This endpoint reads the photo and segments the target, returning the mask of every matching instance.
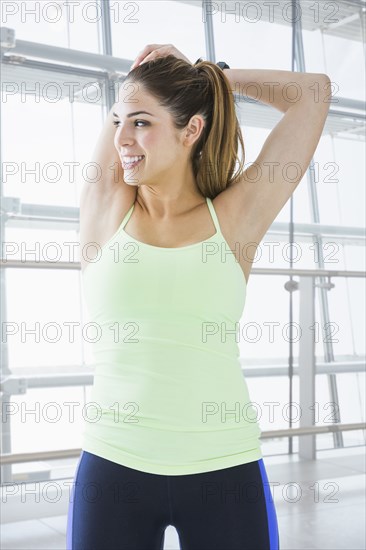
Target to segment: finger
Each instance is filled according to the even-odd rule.
[[[146,56],[147,55],[152,51],[151,46],[152,45],[148,45],[142,50],[141,50],[131,66],[130,70],[131,70],[137,66]]]
[[[159,51],[160,54],[164,52],[168,54],[172,47],[170,44],[166,45],[158,44],[153,44],[146,46],[138,56],[129,70],[133,70],[135,67],[153,59],[157,57],[156,56],[156,51]],[[153,57],[154,53],[155,56]]]
[[[141,61],[155,49],[160,47],[164,45],[158,44],[150,44],[144,47],[144,49],[140,51],[137,57],[132,65],[130,69],[131,70],[141,63]]]
[[[138,65],[139,66],[140,66],[145,63],[151,61],[160,57],[157,53],[157,51],[155,50],[141,61]]]
[[[150,55],[146,54],[142,54],[137,57],[131,67],[130,70],[132,70],[137,66],[145,59]]]
[[[151,52],[153,53],[145,57],[141,56],[142,57],[137,58],[130,70],[132,70],[138,66],[139,66],[146,62],[147,61],[151,61],[149,60],[154,59],[150,56],[155,52]]]

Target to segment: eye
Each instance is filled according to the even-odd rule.
[[[149,124],[148,122],[140,120],[133,121],[136,123],[142,123],[144,126]],[[119,126],[120,122],[121,121],[115,120],[111,122],[117,127]]]

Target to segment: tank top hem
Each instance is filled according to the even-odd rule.
[[[257,447],[230,457],[208,459],[203,465],[195,464],[190,465],[188,464],[159,464],[150,462],[135,458],[133,459],[125,455],[120,451],[116,452],[112,449],[107,449],[106,447],[94,446],[91,441],[85,441],[81,449],[95,455],[123,466],[147,473],[161,475],[170,475],[168,476],[180,475],[199,474],[228,468],[241,465],[259,460],[263,458],[261,448]]]

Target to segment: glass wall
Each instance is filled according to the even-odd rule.
[[[72,423],[68,415],[53,423],[51,413],[39,422],[25,424],[17,414],[12,419],[9,432],[3,432],[3,453],[24,453],[78,448],[80,444],[80,407],[88,402],[92,378],[90,348],[80,332],[86,317],[80,277],[78,248],[72,256],[66,243],[78,244],[78,218],[84,168],[89,161],[110,105],[107,90],[111,83],[111,74],[103,65],[104,54],[127,60],[129,65],[147,43],[172,43],[193,62],[201,55],[207,59],[214,53],[216,60],[226,60],[232,68],[258,68],[292,70],[292,26],[289,14],[267,12],[265,4],[261,12],[212,11],[212,33],[207,23],[210,14],[201,2],[110,2],[110,10],[103,9],[99,1],[74,7],[82,12],[73,21],[63,2],[59,0],[46,9],[41,2],[23,2],[2,14],[4,26],[14,29],[17,40],[44,44],[46,55],[19,63],[11,59],[12,50],[4,52],[2,63],[2,162],[2,225],[8,260],[53,261],[54,266],[8,266],[2,270],[3,321],[16,328],[3,339],[3,382],[8,373],[26,380],[29,388],[23,393],[17,383],[2,397],[20,411],[21,406],[43,410],[48,402],[60,403],[59,411],[65,411],[67,401],[80,403]],[[354,116],[364,123],[365,112],[342,100],[329,111],[329,119],[314,156],[313,174],[306,174],[293,195],[296,253],[295,269],[363,270],[365,266],[365,244],[361,230],[365,226],[364,167],[364,133],[355,131]],[[290,268],[289,236],[290,200],[283,208],[258,248],[241,325],[240,355],[252,400],[257,403],[279,402],[279,413],[272,422],[264,413],[260,420],[262,432],[288,427],[288,418],[282,412],[289,402],[290,382],[288,374],[290,346],[288,327],[290,318],[289,292],[285,287],[290,274],[275,274],[269,270]],[[321,407],[333,401],[339,406],[341,422],[364,422],[364,372],[355,371],[365,358],[364,340],[365,326],[365,287],[363,278],[332,277],[333,289],[315,288],[315,317],[318,331],[315,346],[316,368],[316,399]],[[318,19],[303,1],[302,42],[306,72],[326,72],[336,85],[335,98],[358,101],[364,100],[364,47],[356,19],[326,29],[324,12]],[[260,122],[242,120],[241,126],[246,148],[246,164],[254,162],[274,125],[265,108]],[[50,46],[98,54],[93,68],[90,64],[61,62]],[[266,456],[288,453],[288,437],[265,439],[262,446]],[[335,363],[346,365],[335,376],[337,392],[322,369],[332,355]],[[25,463],[4,469],[3,481],[10,482],[15,471],[29,477],[32,465]],[[343,446],[364,445],[363,431],[344,433]],[[335,447],[332,435],[317,436],[317,450]],[[292,319],[299,323],[300,293],[293,292]],[[296,369],[301,342],[295,330],[292,352]],[[296,374],[292,380],[293,402],[299,403],[299,380]],[[352,4],[342,3],[349,11],[341,17],[352,17]],[[326,324],[331,322],[335,336],[329,339]],[[263,370],[261,377],[250,372],[253,368]],[[298,452],[298,438],[294,438],[293,452]],[[75,325],[74,338],[69,338],[71,324]],[[255,272],[262,267],[269,273]],[[327,423],[322,416],[317,424]],[[45,245],[54,243],[53,251]]]
[[[22,40],[95,53],[101,53],[101,35],[102,7],[100,2],[66,2],[62,0],[54,0],[50,2],[45,2],[34,0],[23,0],[19,2],[13,2],[5,1],[1,10],[2,26],[15,29],[17,40]]]

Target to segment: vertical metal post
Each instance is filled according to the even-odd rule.
[[[301,334],[299,344],[299,383],[300,427],[310,427],[314,425],[315,420],[315,342],[313,329],[315,321],[315,294],[314,277],[300,277],[299,285],[300,297],[299,322],[301,329]],[[315,434],[299,436],[299,456],[301,459],[316,460],[316,447]]]
[[[0,268],[0,326],[4,329],[7,318],[6,273],[6,269]],[[8,342],[1,338],[0,353],[0,376],[2,380],[11,373],[9,366]],[[6,422],[2,422],[1,439],[1,452],[5,454],[11,453],[11,442],[10,415]],[[5,203],[3,194],[2,151],[1,143],[3,143],[2,138],[3,126],[1,123],[0,134],[0,204],[3,205]],[[1,471],[0,484],[12,481],[12,464],[1,465]],[[7,211],[2,211],[0,217],[0,235],[1,245],[5,238],[5,224],[7,216]],[[0,404],[2,408],[2,413],[5,409],[5,405],[10,402],[10,395],[4,392],[0,399]]]
[[[312,159],[307,173],[308,190],[310,197],[312,222],[316,223],[320,223],[319,207],[316,186],[314,164],[314,159]],[[321,305],[320,310],[322,327],[329,327],[330,325],[328,298],[325,277],[319,277],[319,288]],[[301,22],[300,18],[295,22],[296,36],[296,44],[295,55],[297,68],[301,72],[306,72],[303,43]],[[337,380],[335,374],[328,374],[329,389],[331,401],[336,404],[335,423],[340,422],[339,407],[339,402],[337,388]],[[324,269],[323,248],[323,240],[321,235],[314,235],[313,242],[316,249],[315,252],[319,265],[319,269]],[[334,361],[333,345],[325,333],[324,346],[325,362],[330,362]],[[343,436],[342,432],[338,431],[333,433],[334,447],[343,447]]]
[[[110,0],[100,0],[101,10],[101,24],[102,36],[103,54],[112,56],[112,43],[111,34],[110,11]]]
[[[214,38],[213,26],[211,9],[212,3],[207,0],[202,0],[202,15],[204,23],[205,38],[206,50],[206,56],[208,61],[215,63],[216,59],[215,51]]]
[[[103,51],[102,52],[103,55],[108,55],[112,56],[112,45],[111,30],[110,7],[110,0],[101,0],[101,22],[102,44]],[[109,78],[105,80],[105,100],[106,104],[104,109],[105,119],[109,113],[116,100],[116,91],[115,86],[116,82],[114,78]]]

